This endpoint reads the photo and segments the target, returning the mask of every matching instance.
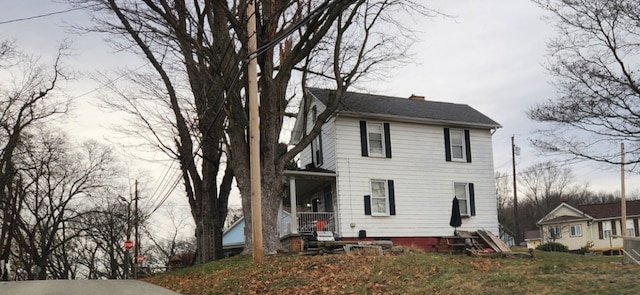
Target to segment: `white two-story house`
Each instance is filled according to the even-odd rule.
[[[451,236],[454,230],[449,224],[454,195],[459,200],[463,223],[459,229],[472,231],[483,229],[498,233],[497,205],[493,164],[492,134],[501,125],[466,104],[427,101],[422,97],[403,98],[348,92],[343,95],[336,113],[322,128],[321,134],[299,156],[299,170],[286,171],[289,177],[289,192],[283,205],[292,218],[285,228],[291,235],[304,234],[316,229],[332,230],[344,239],[389,239],[395,244],[412,245],[428,249],[436,243],[437,237]],[[290,143],[294,144],[309,130],[318,114],[324,110],[330,90],[309,88],[304,95],[309,111],[300,110]]]

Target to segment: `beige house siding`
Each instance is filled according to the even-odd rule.
[[[627,228],[621,226],[621,218],[616,219],[598,220],[593,222],[587,221],[569,221],[561,223],[549,224],[540,225],[543,231],[542,243],[552,242],[553,240],[550,236],[549,229],[553,227],[561,227],[561,237],[556,239],[554,241],[564,244],[571,250],[578,250],[589,242],[593,242],[593,249],[607,250],[613,248],[618,248],[623,246],[623,239],[617,236],[622,236],[622,228]],[[611,224],[611,237],[607,238],[600,238],[600,232],[599,223],[607,223]],[[570,227],[573,225],[581,225],[582,229],[582,236],[570,236]],[[628,218],[634,227],[633,237],[636,231],[635,226],[637,218]],[[615,223],[615,232],[613,228],[613,223]],[[602,229],[606,228],[605,224]]]
[[[559,209],[554,212],[550,213],[545,219],[551,219],[556,218],[562,216],[574,216],[579,218],[584,216],[583,215],[570,208],[566,207],[560,207]]]
[[[598,236],[598,230],[596,225],[595,232],[592,229],[594,228],[586,221],[571,221],[571,222],[542,225],[542,243],[553,242],[554,240],[550,233],[550,228],[559,228],[560,230],[561,236],[554,241],[567,246],[571,250],[578,250],[586,245],[590,241],[594,241],[594,233],[597,240]],[[571,236],[571,228],[572,226],[580,228],[580,234]]]
[[[528,240],[526,241],[527,245],[527,248],[531,249],[535,249],[536,248],[540,245],[540,240],[538,239],[534,239],[536,240]]]

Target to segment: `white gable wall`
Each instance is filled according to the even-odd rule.
[[[474,183],[476,216],[463,217],[462,230],[486,229],[498,234],[497,208],[493,167],[491,134],[489,130],[471,129],[470,134],[472,157],[472,163],[445,162],[444,126],[432,126],[408,123],[390,122],[392,158],[361,157],[359,119],[338,117],[335,124],[336,138],[338,205],[340,216],[340,229],[343,237],[358,237],[358,230],[367,230],[367,236],[382,237],[446,236],[454,233],[449,224],[452,203],[454,182]],[[364,195],[370,195],[370,179],[394,180],[396,216],[367,216],[364,212]]]
[[[317,168],[320,168],[335,171],[336,164],[335,151],[336,148],[335,143],[335,119],[332,118],[322,126],[321,135],[323,159],[323,163]],[[299,167],[305,168],[307,164],[312,164],[311,145],[308,145],[299,155]],[[308,96],[313,98],[309,109],[316,105],[318,115],[327,108],[322,103],[313,96]],[[313,122],[311,110],[307,116],[307,122],[309,122],[305,134],[307,134],[312,128],[311,122]]]

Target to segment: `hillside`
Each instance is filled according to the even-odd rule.
[[[262,266],[254,267],[250,256],[234,257],[195,267],[179,270],[145,279],[145,281],[162,286],[183,294],[419,294],[613,294],[637,294],[638,265],[622,265],[622,257],[600,257],[563,253],[550,253],[536,251],[534,259],[512,258],[483,258],[435,253],[415,253],[379,256],[367,253],[354,255],[340,254],[317,256],[304,256],[292,255],[268,257]]]

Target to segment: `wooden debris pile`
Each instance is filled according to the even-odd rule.
[[[487,247],[483,249],[479,250],[475,249],[467,249],[466,251],[468,255],[472,256],[497,258],[512,257],[529,258],[533,258],[533,254],[531,250],[529,253],[517,252],[512,252],[510,248],[501,240],[499,238],[489,231],[483,230],[478,230],[477,232],[478,238],[482,244],[487,245]]]

